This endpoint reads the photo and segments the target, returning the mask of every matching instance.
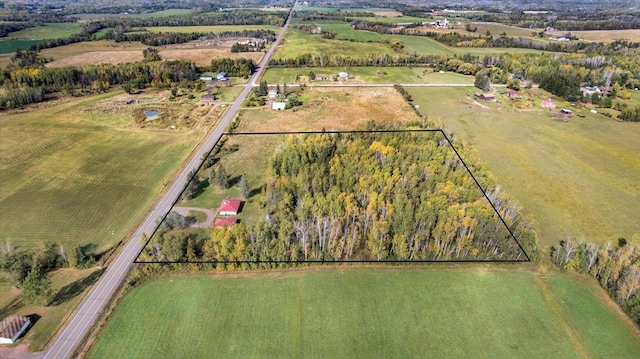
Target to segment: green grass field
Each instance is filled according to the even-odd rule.
[[[43,42],[43,40],[27,40],[12,39],[8,40],[0,40],[0,54],[10,54],[14,52],[19,49],[27,50],[30,46],[39,44]],[[9,63],[9,61],[7,61],[5,65]]]
[[[311,70],[316,74],[337,74],[345,70],[354,79],[349,82],[380,83],[396,83],[409,84],[413,83],[420,84],[426,83],[431,84],[473,84],[475,77],[450,72],[440,73],[427,68],[417,67],[410,68],[406,67],[345,67],[341,68],[333,67],[315,68],[304,67],[300,68],[269,68],[262,78],[270,84],[283,83],[295,83],[296,75],[303,76],[308,76]],[[317,81],[317,83],[328,83],[331,81]]]
[[[401,357],[472,358],[577,358],[590,357],[637,358],[640,353],[638,328],[607,307],[611,302],[602,296],[595,283],[557,274],[543,276],[526,270],[446,267],[430,268],[355,268],[342,267],[212,276],[174,276],[153,280],[136,288],[122,299],[88,356],[92,358],[123,357],[148,358],[201,357],[276,358],[292,357],[329,358],[347,357],[380,358]]]
[[[570,236],[603,243],[616,241],[620,236],[629,239],[636,233],[640,233],[640,222],[636,219],[640,209],[640,185],[637,180],[640,176],[640,127],[633,123],[620,123],[599,114],[592,114],[586,109],[573,108],[580,114],[584,114],[585,118],[573,117],[567,122],[553,120],[550,113],[540,108],[540,98],[554,97],[541,90],[531,90],[529,94],[535,106],[516,112],[507,98],[499,96],[503,103],[484,102],[484,109],[465,98],[474,89],[437,88],[407,88],[423,114],[452,131],[459,137],[473,144],[496,176],[500,184],[524,206],[524,213],[535,216],[540,240],[546,246],[554,245]],[[563,107],[570,107],[568,103],[560,101],[556,113]]]
[[[388,45],[376,42],[370,42],[372,43],[330,39],[324,39],[318,35],[314,35],[301,30],[289,29],[286,34],[283,42],[274,55],[274,58],[294,58],[300,55],[305,54],[319,55],[324,54],[329,56],[338,55],[342,56],[359,57],[374,55],[382,55],[386,54],[392,56],[396,53]]]
[[[15,32],[10,33],[7,37],[9,39],[17,39],[36,40],[51,39],[64,38],[82,32],[82,26],[78,23],[49,23],[42,26],[28,28]]]
[[[113,245],[123,237],[140,218],[203,133],[196,131],[144,130],[131,125],[134,121],[125,115],[82,112],[117,93],[112,93],[83,98],[50,108],[2,116],[0,131],[3,135],[0,148],[0,242],[10,241],[12,245],[24,248],[33,247],[38,241],[47,240],[61,243],[67,247],[78,245],[89,245],[89,250],[104,249]]]
[[[146,27],[145,29],[150,32],[158,33],[162,32],[167,33],[190,33],[194,32],[209,33],[218,33],[230,31],[255,30],[272,30],[277,32],[281,29],[277,26],[269,25],[217,25],[215,26],[168,26]]]

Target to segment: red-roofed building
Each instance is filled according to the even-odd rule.
[[[238,220],[234,217],[227,217],[223,218],[216,218],[214,223],[215,227],[232,227],[237,221]]]
[[[221,203],[219,207],[218,213],[221,215],[226,216],[237,215],[239,211],[242,201],[238,199],[224,199]]]

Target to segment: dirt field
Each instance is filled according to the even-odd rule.
[[[267,108],[242,111],[239,132],[257,132],[325,130],[355,130],[363,127],[366,122],[372,120],[385,123],[395,123],[419,119],[417,115],[398,93],[392,88],[352,88],[346,89],[322,88],[307,88],[303,94],[305,104],[301,107],[284,111],[275,111]]]
[[[64,46],[51,53],[43,52],[43,56],[49,56],[57,60],[47,64],[47,67],[82,66],[89,64],[102,64],[107,63],[116,64],[143,61],[142,51],[148,46],[138,43],[117,43],[106,41],[101,41],[91,46],[73,46],[82,45],[86,43]],[[258,63],[264,54],[263,52],[240,53],[231,53],[230,49],[235,40],[229,40],[213,46],[200,43],[190,43],[160,47],[160,55],[163,60],[177,60],[181,59],[194,61],[197,66],[208,66],[213,58],[227,57],[232,58],[250,58]]]
[[[640,29],[629,29],[627,30],[604,30],[582,31],[571,31],[570,33],[582,40],[601,42],[612,42],[619,39],[625,39],[634,42],[640,42]],[[564,36],[568,31],[557,31],[548,33],[555,36]]]

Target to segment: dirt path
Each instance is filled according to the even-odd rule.
[[[29,349],[28,345],[25,343],[12,347],[0,346],[0,358],[7,359],[39,359],[43,357],[43,353],[32,353]]]
[[[195,223],[190,226],[193,228],[210,228],[213,226],[215,215],[214,211],[210,209],[195,207],[179,207],[175,206],[172,210],[184,216],[189,215],[189,212],[194,211],[205,213],[207,215],[207,219],[203,222]]]

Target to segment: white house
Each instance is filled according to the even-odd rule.
[[[203,81],[212,81],[213,79],[213,77],[212,76],[204,75],[202,76],[200,76],[200,80]]]
[[[12,316],[6,318],[0,322],[0,344],[13,344],[28,327],[31,323],[29,317],[17,316]]]
[[[227,73],[225,72],[221,72],[217,74],[216,79],[216,80],[221,81],[227,81]]]
[[[274,100],[272,99],[276,99],[278,95],[278,91],[274,89],[275,90],[269,90],[268,93],[268,98]]]
[[[272,109],[275,110],[285,110],[286,104],[285,102],[273,102],[272,105]]]
[[[339,72],[339,74],[338,75],[340,79],[344,79],[345,80],[349,78],[349,74],[345,72]]]

